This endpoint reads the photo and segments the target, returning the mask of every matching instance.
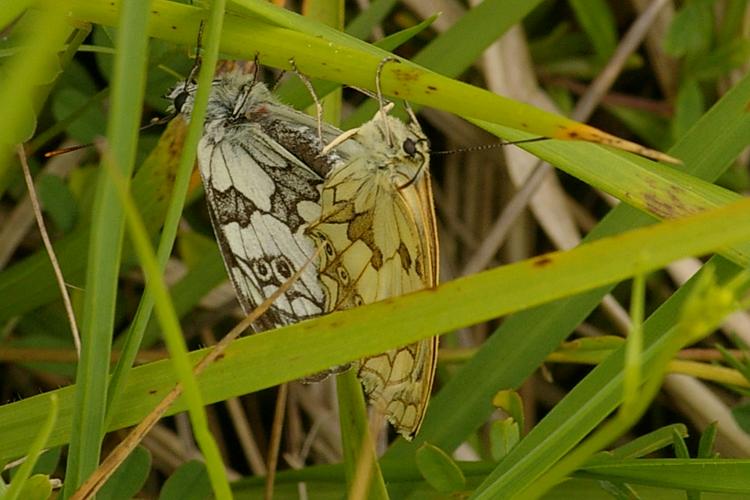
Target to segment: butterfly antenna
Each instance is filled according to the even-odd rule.
[[[188,85],[194,81],[201,65],[201,60],[202,38],[205,22],[201,21],[198,32],[196,44],[196,59],[187,79],[185,81],[183,92],[186,96],[188,93]],[[93,143],[86,143],[57,149],[44,153],[44,158],[51,158],[93,146]],[[149,123],[140,127],[139,131],[143,131],[155,126],[165,124],[180,113],[176,109],[175,112],[161,118],[152,119]]]
[[[380,61],[376,71],[375,84],[379,108],[385,129],[389,147],[393,147],[393,138],[387,118],[387,112],[382,92],[381,81],[382,71],[385,65],[389,62],[399,62],[398,60],[392,57],[387,57]]]
[[[292,69],[307,89],[313,99],[316,110],[317,131],[318,139],[321,143],[323,142],[322,135],[322,131],[323,121],[322,117],[323,113],[323,108],[311,82],[306,76],[299,71],[293,58],[289,58],[289,63]]]
[[[406,189],[413,185],[421,176],[424,170],[424,166],[427,164],[424,161],[418,170],[407,182],[402,185],[396,188],[400,191]]]
[[[188,77],[185,81],[185,87],[184,91],[187,92],[187,87],[190,82],[194,82],[200,69],[202,61],[202,55],[201,57],[202,47],[202,39],[204,28],[204,21],[201,21],[199,27],[196,42],[196,47],[195,62],[190,72]]]
[[[512,145],[517,145],[545,141],[551,139],[547,137],[538,137],[534,138],[515,141],[502,141],[495,143],[473,146],[442,151],[434,151],[429,154],[433,155],[444,155],[462,152],[471,152],[484,151]]]
[[[51,158],[94,146],[94,143],[85,143],[62,148],[55,149],[44,153],[44,158]],[[156,126],[166,124],[180,113],[176,111],[160,118],[154,118],[147,124],[140,127],[138,131],[142,132]]]
[[[240,90],[241,94],[233,110],[232,116],[236,118],[245,110],[246,106],[256,82],[258,81],[258,77],[260,65],[259,60],[259,55],[256,51],[253,61],[253,78],[248,82],[244,84]]]
[[[253,86],[258,81],[260,66],[259,54],[257,51],[254,55],[253,62]]]
[[[44,158],[51,158],[79,150],[90,147],[94,145],[93,143],[89,143],[85,144],[81,144],[63,148],[61,148],[50,151],[44,153]]]

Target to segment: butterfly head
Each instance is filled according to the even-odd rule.
[[[244,113],[256,89],[266,89],[261,84],[255,84],[254,75],[238,73],[228,73],[213,80],[211,94],[209,98],[206,114],[206,121],[238,118]],[[165,97],[172,102],[170,110],[189,118],[193,110],[194,100],[197,89],[197,83],[193,80],[186,80],[177,84]]]
[[[378,141],[370,146],[375,150],[379,146],[382,156],[382,161],[378,163],[380,168],[388,170],[392,182],[402,189],[407,187],[417,180],[428,166],[430,151],[429,141],[416,121],[407,124],[396,118],[389,116],[382,118],[378,116],[368,123],[377,130],[377,134],[366,134],[366,136]]]
[[[169,111],[176,114],[182,114],[189,118],[192,111],[194,95],[197,85],[194,81],[186,80],[176,84],[164,97],[172,102],[170,103]]]

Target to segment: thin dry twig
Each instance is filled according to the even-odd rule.
[[[589,87],[584,95],[579,99],[571,116],[574,120],[584,121],[588,119],[621,72],[629,56],[640,46],[661,9],[667,4],[669,0],[654,0],[649,5],[638,17],[630,27],[605,67]]]
[[[81,341],[77,323],[70,298],[67,290],[65,280],[45,225],[40,204],[37,197],[34,185],[23,146],[19,145],[17,148],[17,153],[21,164],[25,182],[27,186],[29,197],[44,245],[49,257],[63,301],[71,330],[76,351],[78,357],[80,357],[81,347]]]
[[[262,476],[266,474],[266,466],[262,458],[258,445],[255,440],[249,422],[249,420],[238,398],[230,398],[225,402],[231,419],[236,429],[240,444],[247,461],[249,467],[254,475]]]
[[[254,475],[262,476],[266,474],[266,467],[259,447],[255,440],[252,430],[249,423],[249,419],[242,406],[239,399],[235,397],[225,401],[228,412],[247,463]],[[201,337],[205,340],[207,345],[216,345],[216,339],[211,330],[207,328],[202,331]]]
[[[270,438],[268,455],[266,464],[267,472],[264,491],[264,500],[272,500],[273,496],[274,483],[278,460],[280,444],[287,398],[288,394],[288,384],[284,383],[279,386],[275,408],[274,418]]]
[[[376,460],[375,451],[374,447],[386,424],[384,411],[375,411],[369,423],[369,432],[364,433],[362,437],[361,450],[356,466],[354,475],[348,497],[351,500],[363,500],[367,499],[374,470],[373,466]],[[372,443],[370,441],[372,435]]]
[[[25,236],[35,221],[32,205],[28,195],[19,201],[4,221],[0,230],[0,269],[5,268]],[[47,162],[38,175],[50,175],[64,177],[77,165],[85,154],[81,151],[51,159]]]

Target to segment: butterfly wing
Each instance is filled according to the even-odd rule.
[[[320,221],[312,225],[309,232],[321,249],[320,276],[326,292],[326,310],[340,310],[435,286],[437,282],[437,241],[433,203],[427,166],[428,157],[426,150],[418,157],[406,157],[398,150],[390,151],[382,141],[383,126],[378,115],[353,138],[364,146],[365,153],[335,167],[325,180],[321,200],[322,211]],[[437,354],[437,337],[361,360],[357,365],[358,374],[370,402],[383,412],[399,433],[409,438],[417,432],[422,421],[431,389]],[[421,130],[410,130],[400,121],[387,117],[398,143],[408,134],[421,136]]]
[[[422,422],[430,395],[437,361],[438,337],[432,337],[404,347],[361,360],[358,367],[358,375],[370,400],[377,406],[383,407],[389,420],[399,433],[408,438],[416,434]],[[413,187],[400,191],[401,197],[391,221],[398,224],[399,230],[398,236],[402,242],[396,264],[401,265],[401,269],[392,269],[391,274],[380,284],[383,290],[388,288],[387,280],[396,285],[391,287],[398,295],[436,286],[438,278],[437,268],[438,256],[437,238],[429,173],[425,171]],[[376,300],[380,300],[390,295],[381,293]],[[401,225],[398,217],[403,217],[405,224]],[[376,216],[375,221],[380,222],[380,218]]]
[[[314,266],[306,264],[315,251],[314,244],[303,234],[305,225],[319,216],[319,186],[323,179],[252,123],[235,124],[230,132],[224,123],[216,123],[217,130],[208,127],[199,145],[198,161],[204,183],[210,215],[228,272],[244,311],[249,313],[276,290],[298,270],[304,268],[300,277],[254,325],[256,330],[264,330],[296,322],[323,313],[324,295]]]

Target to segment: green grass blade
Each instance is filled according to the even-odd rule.
[[[34,466],[50,436],[57,420],[59,409],[57,394],[50,394],[48,398],[47,414],[33,439],[27,452],[26,459],[14,476],[9,488],[5,492],[3,496],[4,500],[15,500],[23,491],[24,485],[32,473]]]
[[[355,483],[364,479],[357,475],[366,475],[370,485],[368,491],[367,498],[378,499],[385,499],[389,498],[379,464],[376,457],[373,438],[370,432],[366,407],[361,387],[354,370],[349,370],[337,376],[336,387],[339,406],[339,414],[342,439],[343,457],[347,491],[351,492]],[[360,461],[373,461],[369,472],[364,472],[366,466],[360,466]]]
[[[520,146],[554,166],[644,212],[660,219],[677,218],[739,200],[741,195],[705,181],[686,172],[698,170],[691,159],[683,166],[675,167],[657,163],[602,146],[579,143],[571,141],[544,141]],[[512,140],[522,140],[530,136],[512,130],[476,120],[469,120],[491,133]],[[750,255],[738,248],[726,250],[723,255],[741,264],[748,261]]]
[[[750,460],[704,459],[649,459],[645,460],[627,460],[610,464],[602,464],[583,468],[576,476],[600,480],[613,480],[632,483],[679,489],[691,489],[721,493],[744,495],[750,494]]]
[[[623,392],[620,396],[622,404],[615,415],[561,460],[557,462],[541,477],[522,485],[517,483],[509,484],[500,477],[495,481],[485,480],[475,494],[476,498],[489,499],[507,495],[524,497],[537,498],[561,482],[594,454],[612,442],[641,418],[660,388],[669,363],[681,348],[704,338],[719,326],[726,316],[737,310],[741,306],[736,294],[738,286],[748,288],[748,275],[746,271],[738,280],[719,286],[712,269],[709,265],[699,276],[684,305],[679,312],[677,325],[661,335],[659,339],[660,348],[654,351],[648,370],[643,370],[643,386],[632,392],[629,387],[634,381],[628,379],[628,364],[637,361],[629,358],[630,353],[631,336],[635,336],[637,343],[642,344],[642,330],[640,324],[636,324],[631,331],[624,351],[622,382]],[[676,430],[672,433],[676,443],[685,444],[681,436]],[[645,366],[638,351],[637,370]],[[634,288],[642,288],[634,293],[644,294],[643,282]],[[685,447],[684,458],[689,458]],[[678,457],[684,457],[678,452]]]
[[[102,173],[99,178],[93,211],[82,324],[82,350],[76,378],[76,404],[73,417],[74,429],[68,456],[65,495],[70,495],[97,466],[104,432],[109,366],[119,270],[124,230],[124,217],[121,204],[111,202],[117,194],[110,176]],[[121,168],[121,175],[129,181],[133,169],[143,100],[148,41],[142,34],[146,30],[150,2],[146,0],[123,2],[119,25],[107,135],[114,163]]]
[[[289,60],[294,59],[299,70],[309,76],[374,90],[374,75],[381,60],[391,54],[345,34],[264,2],[253,0],[235,0],[234,5],[241,5],[246,16],[227,16],[221,52],[243,59],[251,59],[256,55],[265,64],[290,70]],[[382,72],[382,89],[385,94],[456,113],[462,116],[489,121],[496,124],[519,129],[540,136],[597,141],[626,147],[624,141],[598,130],[574,121],[437,74],[407,61],[400,64],[387,65]],[[155,0],[149,32],[166,40],[178,43],[190,43],[187,35],[195,32],[200,15],[197,9],[171,2]],[[105,4],[93,3],[89,0],[71,0],[69,4],[73,17],[81,21],[108,24],[113,24],[112,9]],[[517,0],[496,0],[500,6],[516,5]],[[263,22],[260,18],[273,22]]]
[[[744,223],[750,214],[750,199],[684,219],[665,222],[587,244],[567,252],[557,252],[446,283],[435,290],[429,290],[339,313],[238,340],[227,351],[220,363],[207,369],[200,382],[208,403],[265,388],[359,358],[381,352],[437,334],[474,324],[575,293],[621,280],[637,272],[647,272],[684,256],[702,254],[711,249],[750,239],[750,226]],[[168,362],[157,362],[131,370],[121,399],[114,409],[112,427],[117,428],[137,422],[176,382]],[[0,431],[0,438],[5,444],[0,457],[23,453],[23,445],[40,417],[39,398],[32,397],[20,402],[0,407],[0,418],[5,424]],[[67,439],[70,431],[70,387],[59,390],[62,414],[52,444],[59,444]],[[185,408],[185,401],[180,399],[170,411],[175,412]],[[202,350],[191,353],[193,362],[203,355]],[[644,359],[648,359],[648,339]]]
[[[673,424],[664,427],[632,440],[612,450],[607,458],[618,459],[623,459],[638,458],[647,455],[670,445],[672,441],[672,437],[674,433],[685,438],[688,434],[687,427],[683,424]]]
[[[448,77],[456,77],[468,69],[488,46],[506,32],[510,27],[519,22],[540,2],[538,0],[526,1],[489,0],[485,1],[471,9],[444,33],[433,41],[413,58],[414,62]],[[361,106],[344,123],[345,129],[356,126],[370,119],[378,108],[376,102],[369,102]]]
[[[176,312],[169,296],[168,290],[161,275],[162,270],[151,244],[143,222],[132,199],[127,192],[127,183],[121,178],[115,178],[115,183],[127,218],[128,228],[154,300],[156,314],[163,331],[164,339],[170,353],[170,360],[179,382],[182,386],[184,396],[189,412],[194,435],[204,456],[215,495],[219,498],[225,499],[231,497],[219,449],[209,430],[203,400],[188,352]],[[108,166],[110,175],[117,175],[114,166]]]
[[[605,61],[611,56],[615,49],[617,44],[617,27],[612,13],[608,4],[602,0],[570,0],[568,2],[573,10],[578,21],[590,40],[598,60]]]
[[[3,64],[0,74],[0,107],[3,111],[3,120],[7,125],[0,128],[0,192],[4,191],[15,145],[25,141],[32,135],[36,122],[36,113],[45,99],[51,83],[60,71],[58,52],[63,48],[65,40],[73,29],[68,23],[60,7],[51,2],[40,2],[42,10],[28,10],[22,19],[24,32],[19,42],[24,48]],[[0,4],[4,16],[18,14],[20,10],[32,2],[6,2]]]
[[[174,184],[162,230],[157,253],[157,257],[162,274],[171,254],[187,193],[197,153],[198,144],[203,131],[203,123],[215,68],[218,58],[220,36],[224,14],[224,2],[213,2],[210,14],[209,30],[213,36],[206,36],[202,67],[199,76],[199,87],[195,97],[191,123],[188,127],[182,146],[182,150],[174,179]],[[136,312],[136,316],[123,344],[121,356],[112,375],[108,405],[111,409],[113,400],[117,397],[127,371],[131,368],[141,344],[150,320],[154,305],[154,297],[151,289],[146,289]],[[170,142],[171,136],[165,139]]]
[[[181,199],[175,199],[172,205],[173,226],[162,246],[161,262],[152,249],[147,230],[127,189],[127,184],[120,179],[117,186],[126,213],[131,236],[145,273],[150,294],[144,299],[147,309],[151,309],[152,303],[156,308],[157,317],[163,330],[165,342],[168,346],[175,371],[183,388],[184,397],[187,403],[194,435],[203,454],[214,494],[221,499],[228,499],[232,497],[219,449],[209,429],[202,396],[188,356],[188,352],[177,315],[162,277],[163,268],[170,252],[186,191],[192,166],[195,160],[196,146],[202,132],[202,126],[217,60],[224,13],[224,1],[213,2],[207,25],[205,61],[200,73],[192,126],[189,128],[179,170],[183,174]],[[147,319],[139,325],[145,329]],[[133,359],[137,349],[135,345],[132,350]],[[113,170],[110,174],[114,175],[118,172]]]
[[[345,31],[352,36],[356,38],[363,39],[367,38],[373,27],[379,25],[397,3],[397,0],[375,0],[369,4],[369,6],[348,24]]]
[[[500,464],[500,468],[488,477],[486,484],[502,481],[502,488],[495,489],[495,494],[506,495],[524,485],[529,484],[581,440],[608,415],[622,401],[624,349],[620,348],[598,366],[571,391],[509,454]],[[671,328],[688,294],[701,274],[699,273],[678,291],[644,323],[644,346],[642,371],[646,373],[653,369],[655,360],[664,348],[665,341],[662,334]],[[720,280],[730,279],[739,270],[736,266],[720,258],[714,258],[709,261],[714,264]]]
[[[13,22],[27,9],[36,3],[39,3],[35,0],[2,0],[0,3],[0,26],[8,26]]]

